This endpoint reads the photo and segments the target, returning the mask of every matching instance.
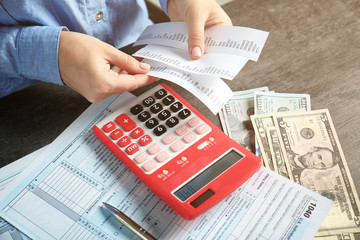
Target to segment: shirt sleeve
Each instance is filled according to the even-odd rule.
[[[159,0],[161,7],[166,14],[167,15],[168,15],[167,8],[167,0]]]
[[[58,61],[58,49],[60,32],[67,28],[55,26],[30,26],[26,27],[18,26],[0,26],[0,52],[3,54],[0,54],[0,87],[1,91],[0,95],[6,95],[35,83],[38,80],[63,85],[59,72]]]

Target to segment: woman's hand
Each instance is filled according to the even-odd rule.
[[[122,52],[108,44],[88,35],[72,32],[62,31],[60,35],[58,60],[59,62],[59,69],[62,80],[64,83],[82,95],[91,102],[98,102],[110,96],[124,92],[133,90],[137,88],[154,82],[157,78],[145,75],[150,69],[149,65],[138,61],[134,58]]]
[[[173,21],[183,21],[187,23],[188,29],[189,38],[188,45],[188,49],[190,56],[194,59],[199,59],[203,55],[205,51],[204,40],[204,29],[210,26],[215,25],[233,25],[230,19],[228,16],[215,0],[168,0],[167,6],[168,14],[172,22]]]

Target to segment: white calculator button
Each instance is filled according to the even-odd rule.
[[[190,132],[186,134],[183,138],[184,142],[186,143],[190,143],[194,141],[197,137],[197,135],[196,135],[192,132]]]
[[[184,144],[180,141],[179,140],[175,142],[170,146],[170,148],[173,152],[177,152],[181,150],[183,147],[184,149]]]
[[[196,117],[191,118],[187,123],[191,128],[193,128],[199,124],[200,123],[200,119],[199,118],[195,116]]]
[[[144,152],[142,152],[138,154],[134,159],[137,164],[140,164],[144,162],[149,159],[149,156]]]
[[[170,134],[165,135],[162,139],[161,141],[166,145],[168,145],[175,141],[176,137],[173,133],[168,133]]]
[[[204,124],[199,125],[195,130],[199,135],[203,134],[209,130],[209,126],[203,123]]]
[[[149,172],[154,169],[157,165],[155,161],[153,160],[149,160],[143,164],[142,167],[146,172]]]
[[[175,132],[178,136],[182,136],[183,135],[187,132],[188,132],[189,129],[188,128],[186,125],[182,125],[180,126],[177,128],[176,128]]]
[[[161,144],[155,143],[151,145],[147,150],[149,154],[154,155],[160,151],[161,150],[162,150],[161,146],[159,145]]]
[[[155,159],[160,163],[166,161],[170,156],[168,152],[166,151],[162,151],[156,155]]]

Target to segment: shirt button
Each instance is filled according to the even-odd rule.
[[[95,17],[96,21],[100,21],[101,20],[103,16],[103,12],[102,11],[98,11],[100,12],[97,12]]]

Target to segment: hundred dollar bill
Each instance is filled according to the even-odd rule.
[[[253,93],[259,91],[269,91],[268,87],[263,87],[257,88],[241,91],[236,91],[233,96],[225,105],[219,113],[220,120],[223,130],[226,134],[245,147],[251,151],[255,151],[253,146],[254,137],[253,130],[250,121],[249,115],[253,113],[253,106],[254,108],[253,99]]]
[[[254,112],[256,117],[261,114],[270,114],[278,112],[282,112],[294,110],[298,110],[302,109],[307,111],[311,109],[310,95],[306,94],[277,93],[271,92],[255,92],[254,95],[254,101],[255,107]],[[266,167],[274,170],[273,164],[272,162],[270,149],[267,141],[265,129],[268,127],[274,126],[270,115],[262,115],[261,117],[252,119],[256,136],[256,152],[261,152],[262,157]]]
[[[296,182],[314,191],[335,201],[333,206],[320,229],[318,234],[319,236],[349,233],[360,232],[360,226],[359,199],[348,166],[329,113],[327,109],[307,112],[289,113],[274,114],[274,119],[275,125],[278,131],[280,141],[286,165],[290,178]]]
[[[280,143],[276,127],[269,127],[267,128],[266,129],[266,133],[270,149],[273,167],[274,167],[274,171],[287,178],[289,178],[284,159],[281,149]]]

